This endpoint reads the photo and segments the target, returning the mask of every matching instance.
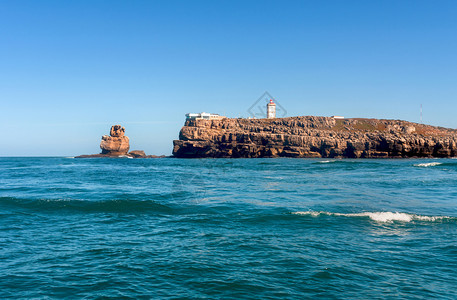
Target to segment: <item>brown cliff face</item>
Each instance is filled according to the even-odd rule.
[[[187,120],[180,132],[179,140],[174,141],[173,156],[184,158],[215,157],[330,157],[360,158],[397,157],[452,157],[457,156],[457,130],[438,127],[396,120],[360,119],[337,119],[326,117],[305,116],[273,119],[234,119],[212,120]]]
[[[123,134],[125,134],[125,128],[119,125],[115,125],[111,127],[110,136],[104,135],[100,144],[100,148],[102,149],[102,154],[113,156],[126,155],[129,150],[129,138]]]

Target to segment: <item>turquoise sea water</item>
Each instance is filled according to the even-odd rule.
[[[457,279],[457,159],[406,160],[247,159],[84,159],[62,158],[0,158],[0,298],[126,298],[162,299],[166,298],[257,299],[298,299],[309,298],[332,299],[456,299]]]

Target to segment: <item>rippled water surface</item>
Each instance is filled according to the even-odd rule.
[[[194,298],[263,299],[276,298],[375,299],[398,298],[421,299],[455,299],[457,267],[457,159],[415,160],[237,159],[132,159],[0,158],[0,298],[120,298]]]

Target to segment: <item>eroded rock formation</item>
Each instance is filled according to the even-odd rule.
[[[152,155],[146,155],[143,150],[136,150],[128,152],[130,147],[129,142],[129,138],[125,134],[125,128],[120,125],[113,125],[110,130],[110,135],[104,135],[100,144],[100,148],[102,149],[102,153],[98,154],[84,155],[76,156],[76,158],[92,158],[115,157],[140,158],[160,158],[165,157],[164,155],[160,156]]]
[[[104,135],[100,144],[100,148],[102,149],[102,154],[113,156],[126,155],[128,152],[130,147],[129,142],[129,138],[125,134],[125,128],[120,125],[115,125],[111,127],[110,136]]]
[[[174,141],[173,156],[183,158],[214,157],[334,157],[359,158],[388,157],[450,157],[457,156],[457,130],[438,127],[396,120],[360,119],[336,119],[329,117],[304,116],[296,117],[269,119],[241,119],[205,120],[187,120],[180,132],[179,139]]]

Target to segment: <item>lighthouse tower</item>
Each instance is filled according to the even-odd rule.
[[[267,118],[276,118],[276,105],[271,98],[270,101],[267,105]]]

